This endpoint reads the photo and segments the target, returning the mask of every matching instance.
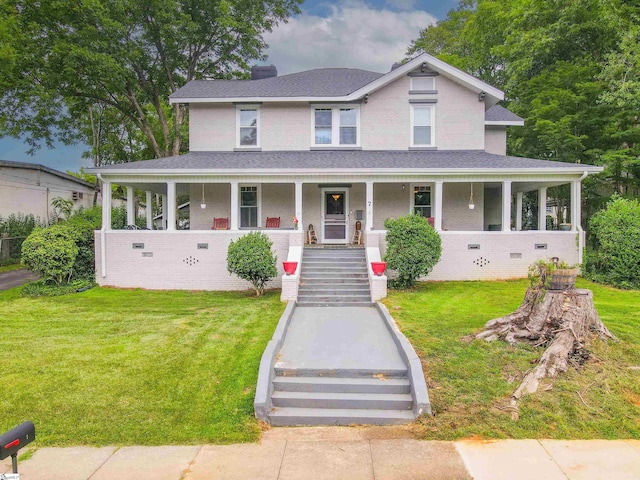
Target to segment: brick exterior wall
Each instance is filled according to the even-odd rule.
[[[229,243],[248,233],[243,231],[192,232],[188,231],[167,232],[163,231],[106,231],[106,245],[107,275],[103,279],[101,269],[101,232],[97,231],[95,235],[96,261],[96,280],[99,285],[129,288],[195,290],[243,290],[251,288],[251,284],[227,272],[226,265],[226,256]],[[266,231],[274,243],[272,248],[277,257],[278,276],[268,283],[267,288],[280,288],[283,272],[282,261],[287,258],[290,245],[301,245],[302,232]],[[144,248],[136,249],[132,247],[134,243],[143,244]],[[198,249],[198,244],[207,244],[208,249]]]
[[[557,257],[570,264],[580,263],[577,241],[578,232],[555,232],[530,231],[526,232],[440,232],[443,247],[441,260],[427,277],[428,280],[440,281],[463,280],[494,280],[526,277],[529,265],[541,259],[548,260],[552,257]],[[367,232],[367,247],[379,245],[382,256],[386,253],[385,231]],[[546,249],[537,249],[535,245],[546,245]],[[477,245],[480,249],[469,249],[469,245]]]
[[[484,124],[485,102],[479,102],[477,94],[440,74],[435,81],[437,94],[409,95],[410,77],[403,76],[382,88],[370,94],[367,103],[360,103],[361,147],[365,150],[407,150],[410,145],[411,113],[409,99],[435,99],[435,147],[442,150],[457,149],[484,149],[486,132]],[[260,107],[260,147],[264,150],[309,150],[311,146],[312,120],[312,108],[310,103],[263,103]],[[232,151],[236,146],[236,107],[232,104],[194,104],[190,104],[189,134],[191,151]],[[506,150],[505,137],[492,136],[488,147],[493,151],[502,148]]]
[[[485,126],[485,152],[500,155],[506,155],[506,126]]]

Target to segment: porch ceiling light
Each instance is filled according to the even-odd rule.
[[[475,207],[474,201],[473,198],[473,183],[471,183],[470,186],[471,186],[470,190],[469,209],[473,210]]]
[[[338,201],[341,197],[341,195],[339,194],[333,194],[332,197],[335,200],[333,201]]]
[[[202,185],[202,200],[200,205],[201,209],[205,209],[206,207],[205,199],[204,186],[204,182]]]

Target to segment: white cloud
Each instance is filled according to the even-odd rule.
[[[389,71],[392,64],[403,59],[411,40],[417,38],[421,29],[437,21],[434,16],[424,11],[391,11],[386,9],[378,10],[359,0],[341,0],[336,4],[330,6],[330,15],[323,17],[303,13],[291,19],[288,23],[277,26],[274,31],[265,35],[265,39],[268,44],[269,63],[275,64],[280,75],[316,68],[329,67],[348,67],[383,72]],[[408,4],[412,1],[392,0],[388,3],[401,4]]]

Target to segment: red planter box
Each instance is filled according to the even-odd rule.
[[[386,269],[386,262],[371,262],[371,266],[373,271],[376,276],[382,276],[384,273]]]
[[[294,274],[297,268],[298,262],[290,261],[282,261],[284,270],[287,275],[291,275]]]

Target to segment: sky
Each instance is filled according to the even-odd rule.
[[[269,46],[266,52],[268,60],[262,64],[275,64],[280,75],[316,68],[329,67],[348,67],[383,72],[389,71],[392,64],[403,59],[409,44],[427,26],[445,17],[447,12],[457,6],[458,0],[306,0],[301,6],[301,13],[289,19],[288,23],[279,25],[263,37]],[[31,156],[26,153],[29,147],[23,141],[10,138],[0,138],[0,159],[14,161],[37,163],[62,171],[77,171],[91,165],[91,160],[81,158],[87,147],[83,145],[68,146],[58,143],[52,150],[44,146]]]

